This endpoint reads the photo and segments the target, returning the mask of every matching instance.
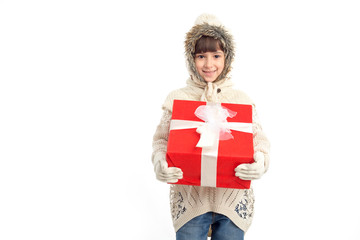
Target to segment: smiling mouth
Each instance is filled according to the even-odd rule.
[[[211,75],[215,73],[217,71],[215,70],[213,71],[204,71],[202,72],[206,75]]]

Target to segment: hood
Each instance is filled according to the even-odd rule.
[[[195,84],[201,87],[206,87],[207,84],[205,80],[198,74],[196,70],[194,57],[195,53],[195,47],[197,40],[204,36],[208,36],[220,40],[224,47],[225,61],[224,68],[222,72],[219,76],[213,83],[219,85],[226,81],[231,70],[231,65],[233,61],[234,57],[234,48],[233,37],[229,32],[214,15],[206,14],[202,14],[196,19],[195,24],[186,35],[185,46],[185,54],[187,66],[191,79]]]

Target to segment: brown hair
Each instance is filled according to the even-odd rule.
[[[212,37],[206,36],[202,36],[201,38],[197,40],[195,47],[195,50],[194,55],[200,53],[211,52],[215,52],[220,49],[223,51],[224,51],[223,45],[222,45],[221,41]]]

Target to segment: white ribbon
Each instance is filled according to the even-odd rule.
[[[217,163],[219,140],[224,140],[233,139],[230,129],[243,132],[252,133],[252,123],[230,122],[225,121],[229,117],[234,117],[237,113],[224,107],[219,103],[209,103],[206,105],[202,105],[197,108],[194,114],[205,122],[198,121],[180,120],[173,119],[170,123],[170,130],[175,130],[196,128],[196,131],[201,134],[200,139],[195,147],[202,147],[201,160],[201,186],[205,186],[216,187]]]

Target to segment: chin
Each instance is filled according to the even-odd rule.
[[[213,82],[217,79],[215,78],[216,79],[210,78],[212,79],[206,78],[203,79],[207,82]]]

